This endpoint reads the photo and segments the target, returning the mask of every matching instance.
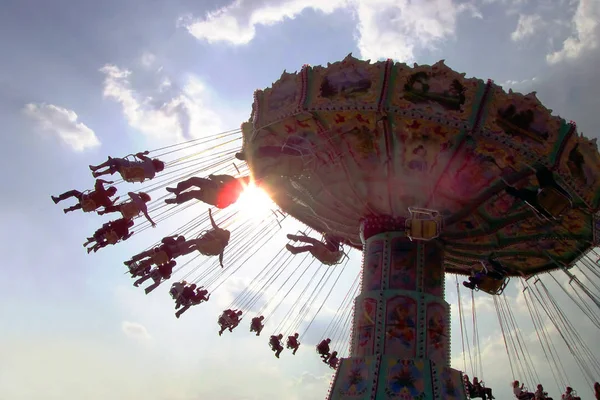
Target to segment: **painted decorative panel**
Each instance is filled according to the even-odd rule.
[[[389,280],[389,289],[408,290],[416,290],[416,281],[417,247],[411,242],[407,242],[406,238],[398,238],[391,241],[391,260]]]
[[[396,296],[387,301],[386,309],[385,354],[403,358],[414,358],[416,355],[416,335],[417,301],[411,297],[405,296]]]
[[[380,240],[371,242],[368,246],[364,260],[363,273],[363,291],[380,290],[381,286],[383,255],[384,242]]]

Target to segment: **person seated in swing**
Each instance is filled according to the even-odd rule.
[[[527,203],[543,216],[549,219],[555,219],[560,215],[553,215],[552,211],[546,209],[540,202],[540,195],[542,191],[554,189],[559,195],[563,196],[563,199],[550,199],[555,203],[562,203],[565,199],[569,204],[572,200],[570,195],[566,190],[556,183],[552,172],[547,167],[541,167],[536,172],[536,177],[538,181],[539,187],[537,190],[525,189],[527,188],[519,189],[508,185],[505,190],[508,194]],[[563,210],[558,210],[559,213]]]
[[[336,369],[339,361],[338,356],[337,358],[338,353],[337,351],[333,351],[326,361],[324,362],[329,365],[330,368],[335,369]]]
[[[129,260],[123,263],[128,266],[132,275],[139,275],[138,271],[145,271],[149,269],[152,264],[159,265],[170,261],[176,258],[181,254],[179,246],[184,245],[186,241],[184,236],[169,236],[171,237],[166,237],[161,240],[162,244],[157,247],[151,249],[137,254]]]
[[[193,283],[185,285],[177,302],[176,301],[176,306],[175,308],[177,309],[190,303],[192,298],[193,298],[196,290],[197,285]]]
[[[127,266],[130,274],[132,278],[143,277],[149,274],[152,268],[151,264],[143,264],[129,263],[129,261],[127,261],[123,263]]]
[[[547,392],[545,392],[543,386],[540,384],[538,384],[536,390],[536,391],[534,394],[534,399],[537,400],[553,400],[550,396],[549,398]]]
[[[466,389],[469,395],[469,397],[474,398],[479,397],[478,393],[475,390],[471,381],[470,380],[469,376],[466,374],[463,375],[464,384],[465,382]]]
[[[256,336],[260,336],[260,334],[262,331],[264,327],[263,320],[264,320],[264,316],[260,316],[252,318],[250,326],[250,332],[256,332]]]
[[[468,288],[472,290],[475,290],[480,283],[486,278],[486,273],[482,271],[478,271],[476,272],[472,272],[472,275],[468,277],[468,281],[463,281],[463,285]]]
[[[519,385],[519,381],[515,380],[512,385],[513,389],[513,392],[516,398],[520,400],[531,400],[535,397],[534,393],[529,392],[524,390],[524,383],[520,384],[520,387]]]
[[[581,400],[581,398],[575,394],[572,388],[573,387],[566,387],[566,390],[564,394],[562,394],[561,399],[564,400]]]
[[[505,279],[507,274],[507,270],[501,263],[494,259],[494,255],[493,253],[488,256],[488,258],[482,263],[486,264],[486,271],[480,271],[472,272],[472,276],[468,277],[468,282],[464,280],[463,285],[472,290],[473,290],[479,286],[483,282],[488,278],[496,280],[501,281]]]
[[[329,345],[331,342],[331,338],[327,338],[323,340],[316,346],[316,349],[322,359],[322,360],[326,362],[330,355],[330,349]]]
[[[223,266],[223,254],[225,249],[229,242],[230,236],[230,231],[218,227],[213,219],[211,209],[209,209],[209,217],[213,228],[205,232],[195,239],[190,239],[178,244],[178,255],[186,255],[191,253],[197,251],[206,256],[219,256],[219,262],[222,268]]]
[[[309,252],[322,263],[328,265],[338,264],[343,257],[343,253],[341,250],[341,240],[329,234],[324,234],[323,237],[324,241],[320,241],[303,234],[301,235],[296,235],[288,234],[287,238],[293,241],[298,241],[309,244],[306,246],[293,246],[289,244],[286,245],[286,249],[294,255],[305,252]]]
[[[122,218],[117,220],[106,223],[94,233],[92,237],[87,239],[83,246],[86,247],[90,244],[94,243],[93,246],[87,249],[88,255],[91,251],[95,252],[108,245],[113,245],[120,241],[126,241],[134,232],[128,230],[134,225],[133,221]]]
[[[205,178],[193,177],[181,182],[174,188],[167,187],[166,190],[171,193],[175,194],[175,198],[164,200],[168,204],[181,204],[190,200],[196,199],[220,209],[226,208],[237,201],[240,195],[249,182],[249,177],[236,178],[229,175],[209,175],[208,179]],[[186,192],[184,191],[194,186],[199,189]]]
[[[210,296],[208,293],[208,291],[202,287],[195,288],[192,292],[187,295],[190,297],[186,297],[186,301],[183,307],[175,314],[176,318],[179,318],[184,312],[188,310],[191,306],[198,305],[209,300]]]
[[[202,286],[198,288],[197,288],[195,293],[192,299],[191,299],[193,304],[200,304],[203,302],[207,302],[210,298],[210,294],[207,292],[209,291]]]
[[[111,175],[117,172],[119,172],[123,180],[130,182],[142,182],[147,179],[153,179],[157,173],[165,169],[165,164],[161,161],[157,159],[152,159],[146,156],[150,153],[147,151],[135,154],[135,157],[141,161],[131,161],[124,158],[116,158],[108,157],[108,161],[96,166],[90,165],[89,167],[92,172],[94,177],[105,175]],[[105,171],[97,171],[106,167]]]
[[[233,329],[239,325],[242,312],[241,310],[235,310],[229,309],[224,311],[222,315],[219,318],[218,322],[222,329],[218,332],[220,337],[224,331],[228,329],[231,333]]]
[[[171,276],[176,263],[174,260],[171,260],[152,269],[146,274],[132,284],[137,287],[142,283],[149,279],[153,279],[154,283],[145,289],[146,295],[152,291],[160,285],[164,280],[168,280]]]
[[[484,386],[482,382],[480,382],[478,378],[474,376],[472,385],[475,393],[478,393],[480,397],[484,400],[488,400],[495,399],[495,398],[492,394],[492,389]]]
[[[151,197],[147,194],[142,192],[138,193],[131,192],[127,193],[131,200],[117,205],[104,206],[104,210],[98,211],[99,215],[116,212],[120,212],[123,218],[132,219],[136,217],[142,212],[147,220],[151,223],[152,227],[156,227],[156,225],[149,215],[146,203],[151,202]]]
[[[496,280],[504,280],[508,274],[506,267],[501,263],[495,259],[495,254],[491,253],[487,258],[485,262],[489,265],[486,266],[487,271],[486,276]]]
[[[176,303],[177,303],[182,294],[183,290],[187,284],[187,282],[185,281],[182,281],[178,282],[174,282],[171,286],[169,293],[171,295],[172,299],[176,301]]]
[[[288,336],[287,340],[286,347],[293,350],[292,354],[295,355],[295,354],[298,349],[300,345],[299,340],[299,335],[300,334],[296,333],[294,335],[290,336]]]
[[[118,197],[113,200],[110,199],[117,193],[116,187],[112,186],[105,188],[104,185],[114,183],[111,181],[106,181],[101,179],[97,179],[93,190],[87,193],[74,190],[68,191],[58,196],[50,196],[55,204],[62,201],[75,196],[79,203],[63,210],[65,214],[77,210],[81,209],[85,212],[89,212],[97,210],[102,207],[111,207],[118,198]]]
[[[595,398],[596,400],[600,400],[600,384],[599,382],[595,382],[594,385],[594,392]]]
[[[231,333],[233,329],[238,326],[241,320],[241,317],[243,313],[241,310],[231,310],[228,314],[229,318],[231,322],[230,327],[228,328]]]
[[[283,337],[282,333],[278,335],[274,335],[270,336],[269,343],[270,346],[272,350],[275,354],[275,357],[279,358],[280,357],[280,353],[284,350],[284,348],[281,343]]]

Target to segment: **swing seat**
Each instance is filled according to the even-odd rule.
[[[443,220],[441,215],[438,211],[421,208],[408,208],[411,215],[405,222],[405,232],[410,240],[417,240],[428,241],[437,238],[441,233]]]
[[[511,278],[507,277],[502,280],[498,280],[488,277],[484,277],[481,281],[476,287],[477,289],[482,291],[491,295],[501,295],[509,282]]]
[[[169,263],[169,258],[166,252],[162,250],[160,251],[155,253],[151,255],[152,263],[158,266]]]
[[[198,244],[196,248],[202,255],[207,256],[219,256],[222,251],[224,247],[219,239],[214,239],[206,241],[202,241]]]
[[[227,315],[224,314],[220,316],[218,320],[218,324],[222,327],[228,327],[234,325],[234,321],[227,316]]]
[[[90,212],[95,211],[98,207],[96,204],[94,200],[86,196],[85,195],[82,199],[81,204],[83,212]]]
[[[228,242],[226,242],[223,236],[223,231],[208,230],[200,234],[197,240],[196,249],[202,254],[206,256],[218,256],[224,249]]]
[[[315,256],[322,264],[330,266],[336,265],[340,263],[344,254],[342,250],[333,252],[319,246],[315,250]]]
[[[172,287],[169,291],[169,293],[171,296],[173,300],[177,300],[181,295],[181,291],[177,290],[177,289]]]
[[[129,271],[132,275],[137,276],[140,271],[140,264],[137,262],[132,262],[128,267]]]
[[[540,206],[554,218],[557,218],[561,215],[566,211],[572,207],[572,202],[570,198],[553,187],[547,187],[540,190],[537,195],[537,200]]]
[[[504,277],[506,273],[506,269],[500,263],[496,261],[499,265],[499,267],[494,267],[494,265],[487,260],[480,260],[480,263],[483,269],[482,270],[485,274],[489,274],[491,275],[496,274],[501,276]],[[494,278],[490,276],[491,279],[494,279]]]
[[[145,172],[143,168],[138,166],[133,166],[131,167],[122,167],[119,171],[123,179],[124,180],[131,183],[142,183],[145,179]]]
[[[120,211],[123,217],[123,218],[131,220],[139,215],[140,211],[135,203],[131,202],[123,203],[120,207]]]
[[[208,294],[204,294],[202,298],[198,300],[195,300],[191,301],[191,304],[194,305],[198,305],[209,300],[210,295],[207,293]]]
[[[116,244],[119,240],[119,236],[118,235],[114,230],[111,230],[104,235],[104,238],[107,242],[108,243],[112,245]]]

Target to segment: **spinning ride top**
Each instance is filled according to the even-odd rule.
[[[283,211],[321,233],[332,235],[364,252],[362,292],[356,299],[350,358],[341,359],[329,395],[329,399],[384,399],[399,398],[432,399],[467,399],[461,372],[449,367],[449,328],[450,308],[444,297],[444,272],[467,275],[483,270],[486,274],[499,273],[493,264],[481,264],[493,254],[505,278],[479,288],[493,295],[501,292],[509,276],[529,276],[559,268],[569,268],[598,241],[598,225],[595,215],[600,203],[600,158],[595,143],[577,134],[575,125],[553,115],[531,94],[506,93],[496,85],[459,74],[439,62],[431,66],[410,66],[390,61],[371,63],[348,56],[342,61],[322,67],[304,66],[300,73],[285,73],[271,88],[256,91],[251,120],[243,125],[243,155],[252,173]]]

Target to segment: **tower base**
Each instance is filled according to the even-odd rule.
[[[385,355],[375,355],[363,357],[353,357],[342,359],[338,367],[331,390],[328,395],[328,400],[385,400],[389,399],[416,400],[469,400],[464,383],[462,372],[451,368],[436,365],[432,361],[425,359],[400,359]]]

